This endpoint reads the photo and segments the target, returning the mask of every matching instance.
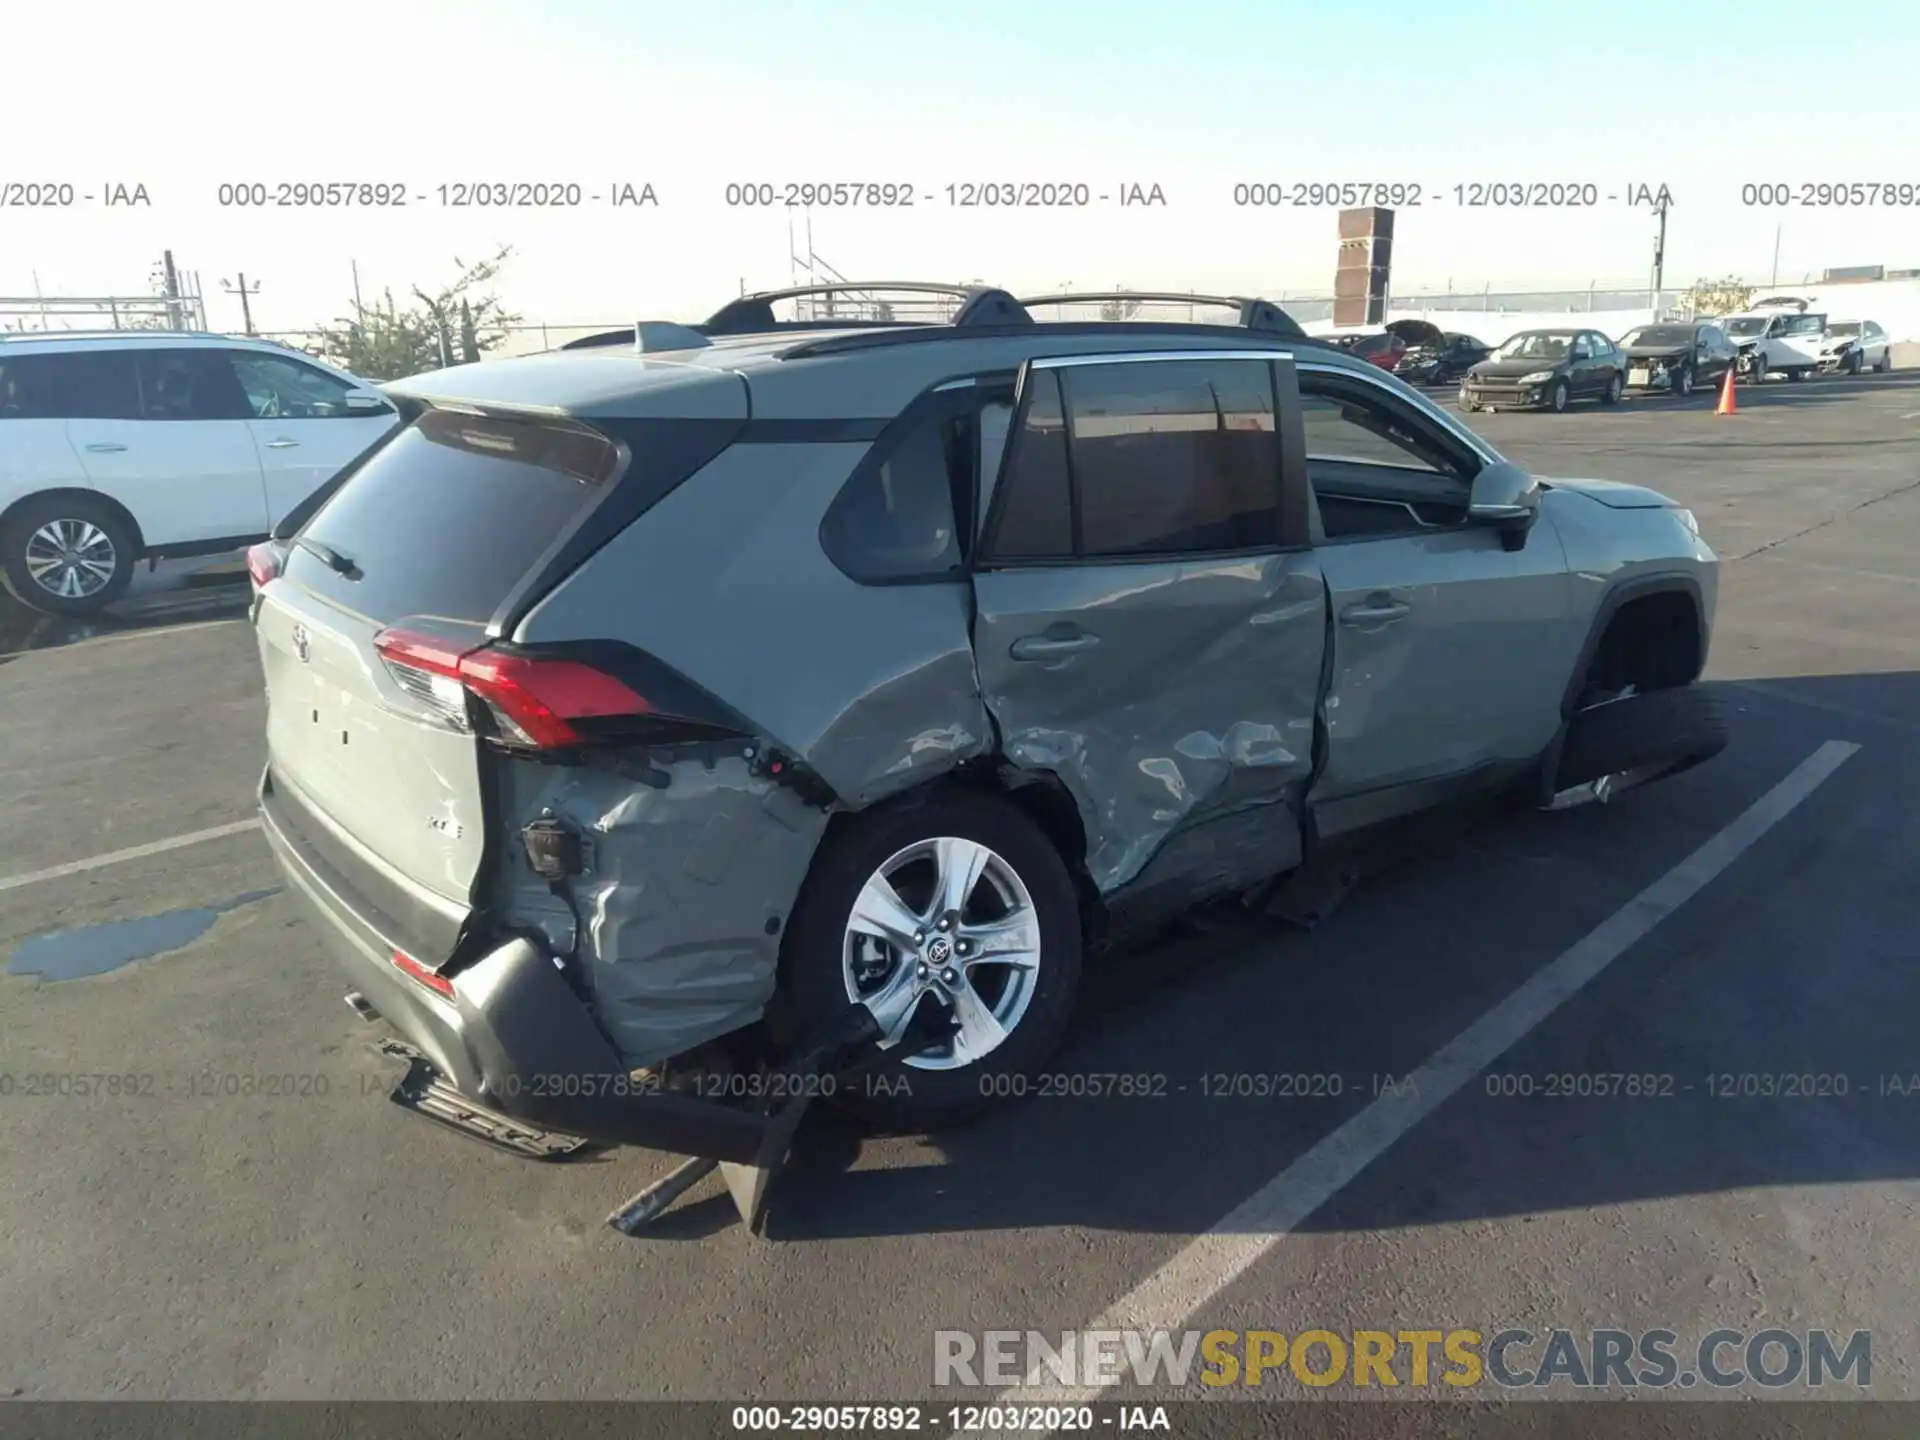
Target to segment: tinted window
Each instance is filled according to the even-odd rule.
[[[1066,429],[1057,372],[1051,369],[1032,372],[1025,415],[1012,443],[1005,473],[999,484],[999,512],[992,548],[997,556],[1028,559],[1069,557],[1075,550],[1068,463]]]
[[[54,402],[54,374],[53,357],[43,356],[0,356],[0,420],[58,418]]]
[[[826,513],[821,540],[833,561],[852,578],[866,582],[954,574],[963,560],[955,503],[956,491],[970,490],[977,449],[977,428],[972,415],[929,414],[870,463],[864,461]]]
[[[215,350],[161,350],[137,351],[143,419],[165,421],[227,420],[248,418],[252,412],[225,353]]]
[[[285,571],[287,578],[381,622],[422,614],[485,622],[548,549],[599,495],[617,464],[617,449],[608,438],[584,429],[430,412],[379,450],[330,497],[299,533],[333,549],[358,569],[358,579],[339,574],[305,548],[293,547]]]
[[[139,415],[139,390],[132,350],[94,350],[31,357],[45,367],[41,377],[33,382],[49,407],[48,416],[62,418],[134,419]]]
[[[1088,556],[1226,551],[1260,548],[1278,543],[1278,464],[1271,369],[1265,361],[1195,361],[1073,366],[1062,374],[1070,417],[1070,457],[1080,523],[1080,554]]]
[[[352,418],[355,413],[348,410],[344,399],[355,387],[319,369],[295,360],[256,352],[235,351],[229,357],[247,402],[249,414],[256,418]]]

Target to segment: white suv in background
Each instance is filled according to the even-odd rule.
[[[399,422],[395,405],[368,384],[276,343],[194,332],[42,332],[0,336],[0,577],[18,600],[46,613],[73,614],[96,610],[123,594],[138,560],[224,552],[264,537],[279,518]]]

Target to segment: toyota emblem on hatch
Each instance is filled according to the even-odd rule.
[[[295,652],[302,663],[308,662],[310,655],[310,638],[309,633],[303,624],[296,623],[291,632],[291,639]]]

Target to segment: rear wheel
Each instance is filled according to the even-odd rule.
[[[1053,1054],[1071,1016],[1081,965],[1081,935],[1075,886],[1057,850],[1034,822],[1000,797],[947,789],[860,817],[823,850],[794,914],[783,957],[784,1028],[802,1038],[853,1003],[869,1008],[882,1031],[880,1057],[838,1078],[832,1099],[843,1108],[888,1128],[918,1132],[953,1124],[1026,1092],[1026,1082]]]
[[[138,545],[133,531],[117,510],[99,499],[82,495],[49,495],[30,500],[17,509],[0,538],[0,572],[10,593],[22,603],[45,614],[78,615],[99,610],[122,596],[131,581]]]

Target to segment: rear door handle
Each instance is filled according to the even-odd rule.
[[[281,437],[266,443],[266,448],[280,449],[285,448],[297,448],[300,442],[294,439],[286,437]]]
[[[1048,632],[1022,637],[1012,642],[1009,652],[1012,659],[1019,661],[1045,661],[1061,659],[1093,649],[1099,642],[1099,636],[1083,631],[1070,632]]]
[[[92,453],[116,453],[123,452],[127,449],[126,445],[116,442],[103,441],[89,443],[83,448]]]
[[[1408,615],[1412,609],[1409,603],[1394,600],[1384,594],[1375,594],[1360,602],[1345,607],[1340,613],[1342,623],[1354,625],[1376,623],[1394,620]]]

